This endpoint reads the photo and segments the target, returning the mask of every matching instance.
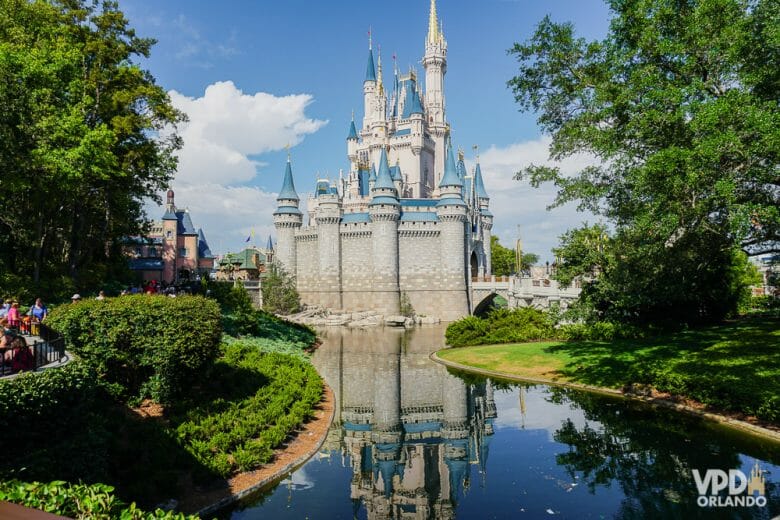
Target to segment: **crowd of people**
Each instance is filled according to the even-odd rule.
[[[37,298],[24,315],[22,315],[18,301],[14,299],[6,299],[0,307],[0,328],[2,332],[0,339],[0,375],[35,369],[34,363],[35,355],[31,347],[27,343],[25,335],[36,334],[38,325],[46,319],[48,311],[41,298]]]
[[[0,376],[35,369],[33,348],[27,345],[26,336],[36,336],[39,331],[39,325],[45,321],[48,315],[48,309],[40,297],[23,313],[18,301],[12,297],[0,301]],[[154,280],[131,286],[121,291],[120,296],[135,294],[163,295],[171,297],[195,292],[192,287],[179,286]],[[103,302],[107,297],[106,292],[102,290],[93,299]],[[81,294],[75,293],[71,298],[72,305],[82,301]]]

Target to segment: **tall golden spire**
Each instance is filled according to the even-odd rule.
[[[440,37],[438,20],[437,17],[436,4],[435,0],[431,0],[430,6],[429,23],[429,27],[427,39],[428,43],[435,44],[439,42]]]
[[[381,56],[381,45],[378,46],[377,67],[377,81],[378,89],[381,96],[384,92],[383,83],[382,69]]]

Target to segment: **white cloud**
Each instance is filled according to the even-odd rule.
[[[328,122],[306,117],[305,110],[314,98],[305,94],[279,97],[265,93],[245,94],[230,81],[209,84],[202,97],[196,98],[185,96],[175,91],[170,92],[173,104],[189,116],[189,121],[179,129],[185,145],[179,154],[180,162],[176,183],[202,183],[218,179],[221,184],[243,183],[252,180],[261,164],[250,157],[255,155],[282,149],[286,144],[297,145],[307,135],[315,132]]]
[[[577,212],[573,203],[547,212],[546,207],[555,199],[556,189],[552,184],[545,184],[535,190],[525,181],[513,180],[515,173],[532,164],[558,166],[563,174],[572,175],[586,166],[598,164],[596,158],[584,154],[571,157],[559,162],[550,161],[548,157],[550,138],[545,136],[535,140],[517,143],[501,148],[493,146],[481,155],[480,159],[485,185],[491,198],[490,207],[495,216],[493,233],[498,235],[505,246],[512,246],[518,235],[518,225],[524,251],[538,253],[542,260],[552,260],[550,249],[558,244],[558,237],[568,229],[579,226],[583,221],[595,222],[596,218],[590,213]]]
[[[276,203],[276,193],[270,193],[250,184],[264,164],[253,158],[269,151],[278,151],[288,144],[296,145],[328,122],[306,117],[305,109],[312,101],[312,96],[304,94],[279,97],[265,93],[245,94],[230,81],[213,83],[207,87],[202,97],[192,98],[173,91],[169,93],[174,106],[187,114],[190,120],[177,129],[184,143],[179,153],[179,168],[172,184],[177,207],[189,209],[195,226],[203,228],[213,252],[221,253],[243,247],[247,236],[254,230],[254,245],[265,245],[268,235],[273,233],[272,213]],[[159,206],[150,205],[146,212],[153,218],[158,218],[162,211]]]

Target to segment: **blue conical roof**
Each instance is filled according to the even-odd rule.
[[[466,179],[466,168],[463,159],[459,159],[456,166],[459,178],[461,179],[461,182],[465,183]]]
[[[293,179],[291,168],[291,163],[288,159],[282,188],[276,200],[294,200],[298,201],[299,198],[295,189]]]
[[[358,138],[357,132],[354,120],[353,118],[350,124],[349,134],[347,138],[348,140],[353,139],[357,140]]]
[[[451,186],[457,186],[462,187],[463,185],[456,167],[452,149],[451,143],[448,143],[447,148],[447,154],[445,162],[445,168],[444,173],[438,187]]]
[[[489,198],[484,185],[480,164],[477,162],[475,173],[475,186],[476,196],[479,198]]]
[[[393,180],[388,163],[386,148],[382,147],[380,159],[380,164],[376,182],[375,189],[385,188],[386,189],[395,189]]]
[[[369,177],[369,182],[375,182],[377,179],[376,169],[374,164],[372,163],[370,172]]]
[[[407,119],[414,114],[422,114],[423,110],[421,102],[417,91],[413,82],[410,80],[404,83],[405,101],[402,117],[403,119]]]
[[[267,250],[272,251],[273,249],[273,244],[271,235],[270,234],[268,238],[267,247],[266,245]]]
[[[368,61],[367,65],[366,76],[364,81],[376,81],[376,71],[374,63],[373,53],[372,49],[369,49]]]

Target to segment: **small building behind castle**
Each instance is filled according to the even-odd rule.
[[[349,171],[336,182],[320,179],[307,203],[308,217],[305,227],[289,157],[274,219],[277,234],[276,261],[295,276],[302,303],[347,311],[375,310],[386,315],[398,315],[402,299],[409,302],[416,313],[449,321],[468,315],[473,307],[468,289],[471,277],[491,275],[490,238],[493,220],[478,158],[475,167],[467,172],[463,154],[453,150],[445,103],[444,79],[447,69],[447,46],[436,11],[436,0],[431,0],[427,35],[422,63],[425,73],[424,91],[414,69],[402,74],[394,65],[389,83],[384,80],[381,53],[375,57],[370,41],[363,90],[363,118],[359,130],[353,117],[346,140]]]
[[[219,259],[215,276],[216,280],[222,281],[249,280],[260,280],[268,271],[273,260],[273,244],[270,236],[266,248],[259,248],[255,246],[248,247],[237,253],[227,253]]]
[[[202,229],[195,229],[188,210],[175,208],[174,191],[168,190],[166,210],[161,220],[152,223],[151,230],[147,236],[131,237],[125,240],[124,251],[129,258],[130,269],[137,272],[142,281],[156,281],[171,284],[193,281],[202,277],[209,276],[214,267],[214,258]]]

